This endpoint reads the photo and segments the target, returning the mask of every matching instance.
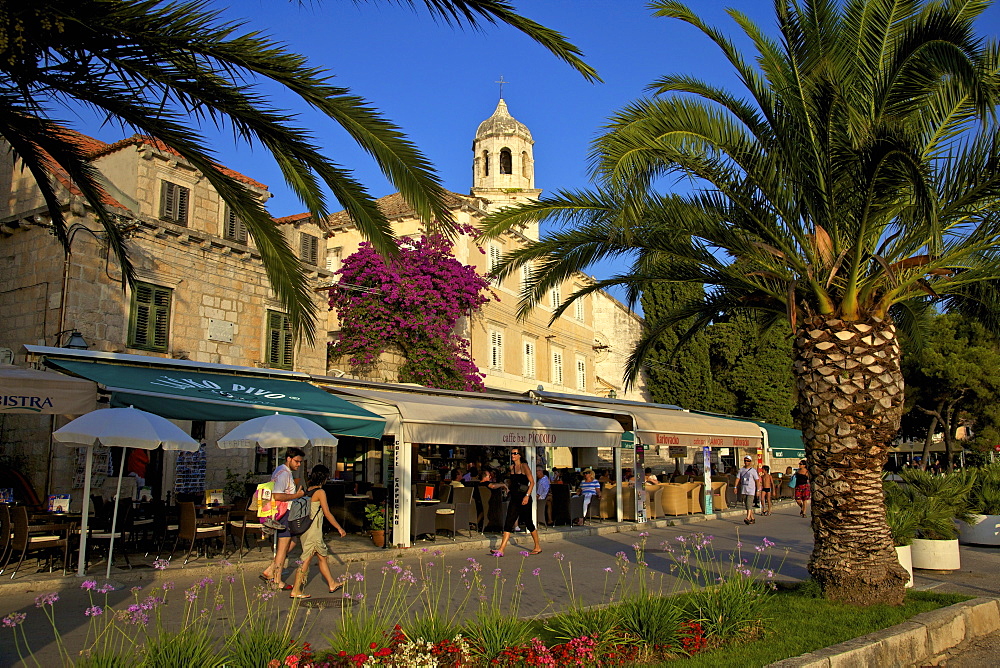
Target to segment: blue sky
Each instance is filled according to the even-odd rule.
[[[529,127],[535,140],[536,186],[547,191],[587,187],[587,159],[590,143],[608,117],[630,101],[645,95],[644,87],[659,76],[679,72],[731,87],[736,85],[730,70],[716,49],[698,31],[678,21],[652,17],[644,0],[513,0],[520,13],[560,32],[581,49],[605,82],[593,84],[520,33],[504,26],[488,27],[480,32],[437,24],[426,13],[387,2],[339,0],[242,0],[228,4],[215,2],[229,19],[247,18],[249,28],[262,30],[336,75],[336,82],[370,101],[409,135],[436,166],[446,189],[464,193],[471,187],[472,138],[479,123],[493,112],[499,96],[496,81],[503,75],[505,97],[512,115]],[[298,123],[310,129],[328,156],[351,169],[376,198],[394,192],[372,161],[337,126],[286,97],[276,102],[301,114]],[[284,185],[279,171],[263,150],[234,146],[230,132],[212,132],[220,162],[269,185],[275,197],[268,203],[273,216],[289,215],[305,210]],[[708,22],[743,44],[738,29],[724,11],[729,6],[744,12],[771,33],[774,25],[772,0],[694,0],[688,3]],[[73,127],[108,142],[122,137],[118,128],[100,126],[89,118],[66,118]],[[995,37],[1000,26],[1000,7],[993,6],[979,22],[980,34]],[[590,273],[605,275],[599,266]]]

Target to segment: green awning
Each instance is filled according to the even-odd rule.
[[[790,428],[753,419],[722,415],[705,411],[694,410],[690,412],[728,419],[752,422],[756,424],[767,433],[767,448],[770,452],[772,457],[781,458],[805,458],[805,453],[801,430]]]
[[[242,421],[276,412],[294,414],[310,419],[334,434],[378,439],[382,436],[385,423],[384,418],[354,405],[304,381],[278,379],[269,377],[214,373],[175,368],[140,367],[126,365],[48,358],[47,363],[103,385],[112,393],[112,407],[132,406],[169,419],[217,421]]]

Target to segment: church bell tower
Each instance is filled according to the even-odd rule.
[[[470,194],[488,200],[490,210],[537,199],[542,191],[534,187],[534,168],[533,147],[534,141],[528,128],[510,115],[505,100],[501,98],[493,114],[479,125],[473,144],[473,186]]]

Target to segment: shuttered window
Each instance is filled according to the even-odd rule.
[[[190,189],[167,181],[162,181],[160,219],[186,226],[188,222],[188,213],[190,193]]]
[[[246,225],[243,222],[227,204],[226,209],[226,218],[224,232],[224,238],[230,240],[243,244],[247,244],[248,236]]]
[[[133,291],[130,314],[129,339],[129,347],[152,351],[166,352],[169,341],[170,310],[172,297],[172,289],[145,283],[137,283]]]
[[[583,358],[577,357],[576,360],[576,390],[586,391],[586,363]]]
[[[550,294],[551,304],[551,308],[555,309],[559,307],[562,302],[561,292],[561,288],[558,284],[551,289]]]
[[[536,378],[536,344],[534,341],[524,340],[524,347],[523,374],[525,378]]]
[[[286,314],[268,310],[267,315],[268,330],[267,335],[267,348],[266,355],[268,366],[274,368],[293,369],[293,341],[289,318]]]
[[[575,308],[575,316],[576,320],[583,322],[585,319],[585,314],[584,299],[585,298],[581,297],[574,302]]]
[[[492,273],[500,266],[502,258],[502,249],[497,244],[490,244],[488,248],[488,272]]]
[[[553,349],[552,356],[552,375],[551,382],[556,385],[563,385],[563,351],[560,349]]]
[[[490,353],[489,364],[491,369],[499,370],[503,370],[503,333],[496,330],[490,330]]]
[[[300,233],[300,259],[304,262],[315,266],[318,265],[318,259],[319,241],[318,237],[305,233]]]

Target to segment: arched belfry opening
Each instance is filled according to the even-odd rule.
[[[521,176],[527,179],[531,179],[531,162],[529,154],[526,150],[521,153]]]
[[[512,157],[511,150],[505,146],[500,152],[500,174],[513,174],[512,163]]]
[[[483,165],[482,174],[484,177],[488,177],[490,175],[489,162],[489,151],[485,150],[482,153],[482,167]]]

